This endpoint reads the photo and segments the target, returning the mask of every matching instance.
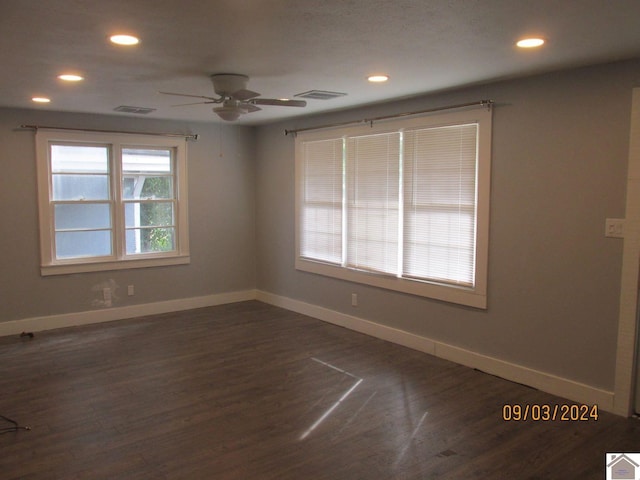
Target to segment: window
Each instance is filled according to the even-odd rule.
[[[375,286],[486,309],[486,286],[488,239],[491,123],[491,110],[484,108],[389,121],[374,125],[300,133],[296,139],[296,250],[296,268],[302,270]]]
[[[41,245],[41,273],[45,275],[189,263],[187,219],[186,172],[186,140],[146,135],[69,132],[39,129],[36,135]]]

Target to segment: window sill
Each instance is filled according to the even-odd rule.
[[[454,285],[449,285],[412,280],[388,276],[383,276],[349,269],[319,262],[297,258],[295,264],[297,270],[318,274],[339,279],[409,294],[482,309],[487,309],[487,301],[486,294],[481,287],[472,288],[458,287]]]
[[[138,258],[125,260],[103,261],[96,262],[70,263],[50,265],[41,265],[41,275],[46,276],[93,272],[118,270],[144,268],[190,264],[190,255],[181,255],[179,256],[147,258],[142,259]]]

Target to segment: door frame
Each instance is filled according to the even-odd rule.
[[[636,358],[638,347],[638,297],[640,266],[640,88],[634,88],[632,92],[632,100],[629,147],[624,235],[618,330],[613,411],[620,415],[629,416],[634,413],[634,399],[638,377]]]

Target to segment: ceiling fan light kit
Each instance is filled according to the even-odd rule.
[[[224,106],[212,108],[214,112],[222,119],[226,121],[234,121],[238,119],[240,115],[248,113],[248,110],[236,105],[222,105]]]
[[[210,77],[213,84],[214,91],[219,97],[210,97],[206,96],[167,92],[159,92],[163,94],[188,97],[199,98],[206,100],[195,104],[206,104],[215,103],[222,104],[222,106],[213,108],[213,112],[217,114],[223,121],[235,121],[242,115],[261,110],[257,105],[301,107],[306,106],[306,101],[300,100],[258,98],[260,94],[246,88],[249,80],[248,75],[236,74],[215,74]]]

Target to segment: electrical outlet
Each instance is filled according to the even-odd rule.
[[[128,285],[128,289],[127,290],[128,296],[133,296],[135,292],[134,289],[134,285]]]
[[[358,306],[358,298],[356,293],[352,293],[351,298],[351,303],[354,307]]]
[[[624,231],[625,219],[607,218],[605,225],[605,236],[612,238],[624,238]]]

